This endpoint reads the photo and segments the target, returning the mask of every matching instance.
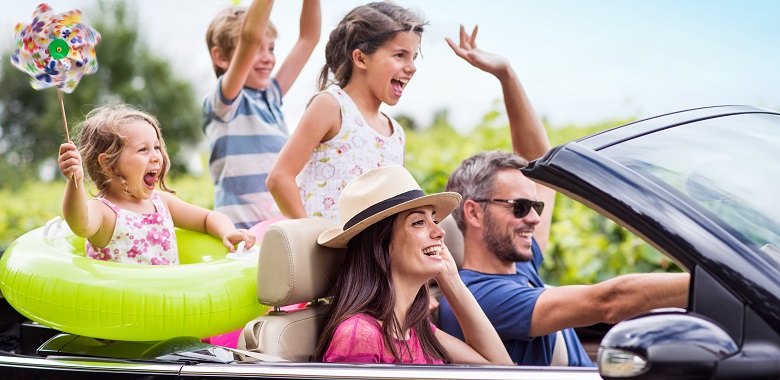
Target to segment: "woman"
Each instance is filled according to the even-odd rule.
[[[339,196],[339,213],[344,226],[327,230],[320,235],[318,243],[325,246],[346,249],[345,262],[333,290],[333,300],[315,356],[324,362],[400,363],[439,364],[444,363],[513,364],[493,327],[459,276],[453,259],[443,242],[444,232],[437,224],[457,207],[461,198],[458,193],[442,193],[426,196],[409,172],[400,166],[392,165],[378,168],[365,173],[346,185]],[[464,332],[465,343],[438,329],[431,323],[428,314],[428,281],[434,277],[452,306]]]

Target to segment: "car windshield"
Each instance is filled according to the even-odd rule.
[[[652,133],[602,149],[600,152],[651,179],[685,199],[747,245],[761,252],[763,257],[771,257],[774,266],[780,265],[780,197],[777,193],[780,187],[780,116],[769,114],[743,114],[699,121]]]

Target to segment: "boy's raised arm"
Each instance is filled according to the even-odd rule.
[[[299,37],[297,41],[278,70],[275,78],[279,84],[282,95],[286,94],[289,89],[295,81],[310,57],[320,38],[321,30],[321,13],[320,0],[304,0],[303,6],[301,12],[299,31]]]
[[[226,99],[235,99],[243,87],[252,68],[256,53],[264,38],[267,32],[273,0],[254,0],[247,11],[243,22],[240,35],[232,59],[224,56],[220,58],[230,62],[221,83],[221,88],[222,96]]]

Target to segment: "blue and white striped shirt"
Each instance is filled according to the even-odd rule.
[[[221,76],[214,90],[205,99],[203,109],[204,122],[203,128],[210,145],[209,171],[215,186],[214,209],[227,215],[238,228],[249,228],[261,221],[282,215],[264,183],[275,159],[289,136],[281,110],[282,96],[278,82],[272,78],[269,88],[258,90],[243,88],[232,102],[226,101],[221,94]]]

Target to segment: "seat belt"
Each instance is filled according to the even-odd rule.
[[[553,348],[552,360],[551,361],[550,366],[568,366],[569,364],[567,348],[566,342],[564,336],[560,330],[556,332],[556,342]],[[529,280],[528,285],[529,287],[534,288],[533,284]]]
[[[569,366],[568,354],[565,340],[563,334],[559,329],[556,334],[556,342],[553,349],[553,353],[552,357],[551,366]]]

